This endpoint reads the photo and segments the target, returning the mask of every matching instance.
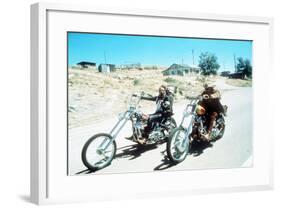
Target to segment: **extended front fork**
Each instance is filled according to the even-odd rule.
[[[185,148],[188,144],[190,141],[189,137],[191,132],[192,132],[193,124],[195,115],[194,115],[196,104],[195,106],[192,102],[190,105],[189,103],[186,107],[184,115],[180,124],[180,126],[183,126],[183,122],[184,123],[186,119],[190,117],[190,119],[189,124],[187,128],[184,128],[184,138],[180,146],[180,149],[185,149]],[[188,113],[188,108],[191,107],[190,112],[192,113]]]
[[[126,124],[128,120],[129,120],[131,116],[131,112],[127,111],[118,121],[112,129],[109,134],[112,136],[112,139],[104,139],[102,143],[99,145],[98,150],[100,150],[105,151],[112,143],[115,140],[119,133]]]
[[[194,115],[190,114],[186,115],[188,116],[184,116],[180,125],[182,127],[183,127],[184,131],[184,137],[181,141],[180,139],[180,144],[175,146],[177,147],[175,148],[177,148],[179,152],[183,152],[186,151],[186,147],[190,144],[188,144],[190,141],[189,137],[191,132],[192,132],[194,117]],[[190,116],[191,116],[188,127],[186,128],[184,128],[183,125],[185,118],[189,117]]]

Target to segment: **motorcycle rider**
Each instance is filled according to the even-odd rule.
[[[151,101],[155,101],[157,106],[156,109],[155,113],[148,115],[149,116],[144,115],[143,119],[147,119],[147,125],[144,130],[144,134],[142,139],[139,139],[139,143],[143,144],[145,143],[152,128],[153,123],[158,122],[164,117],[168,118],[172,116],[173,114],[173,94],[168,90],[166,86],[162,85],[159,88],[159,92],[158,96],[150,97],[146,97],[142,96],[141,99]]]
[[[207,114],[209,114],[208,123],[208,124],[207,134],[203,135],[207,142],[211,140],[210,135],[212,129],[216,120],[217,116],[221,113],[223,113],[226,117],[226,111],[227,107],[222,105],[220,101],[221,97],[221,93],[217,89],[213,88],[216,86],[209,86],[206,84],[204,84],[204,89],[201,95],[203,98],[198,104],[204,108],[205,108]]]

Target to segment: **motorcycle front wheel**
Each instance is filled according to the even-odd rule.
[[[92,171],[96,171],[101,169],[104,168],[110,164],[114,157],[116,153],[116,142],[111,140],[113,140],[113,139],[111,135],[105,133],[101,133],[95,135],[88,140],[85,144],[82,150],[82,159],[83,163],[88,169]]]
[[[179,163],[183,161],[186,157],[188,154],[190,145],[190,141],[189,138],[185,138],[189,136],[190,135],[186,135],[186,132],[184,128],[180,127],[173,130],[172,130],[167,142],[167,154],[169,159],[174,163]]]

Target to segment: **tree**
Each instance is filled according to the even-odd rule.
[[[237,70],[242,72],[248,77],[252,77],[252,66],[249,60],[250,59],[244,59],[241,57],[240,57],[236,60],[238,60],[238,62],[236,66]]]
[[[202,74],[205,75],[217,74],[217,70],[221,67],[220,66],[218,63],[217,58],[214,54],[207,52],[203,53],[201,53],[199,57],[199,66],[202,70]]]

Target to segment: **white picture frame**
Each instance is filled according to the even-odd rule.
[[[195,13],[183,11],[163,11],[111,8],[99,8],[87,5],[56,4],[50,3],[39,3],[31,5],[31,202],[38,204],[63,203],[149,197],[159,197],[203,193],[264,190],[273,188],[272,133],[266,131],[271,119],[271,115],[258,113],[270,106],[271,100],[271,85],[268,73],[272,72],[272,40],[273,18],[251,17]],[[105,32],[111,33],[142,34],[148,34],[144,27],[145,26],[150,30],[149,34],[187,36],[192,37],[242,39],[253,40],[254,44],[253,51],[254,68],[257,69],[254,75],[254,123],[253,166],[249,168],[221,169],[211,170],[193,170],[172,172],[142,173],[137,173],[105,175],[96,175],[85,177],[71,177],[66,174],[66,127],[66,116],[65,105],[54,105],[54,101],[65,103],[66,77],[66,31]],[[195,30],[189,31],[176,29],[184,26],[191,26]],[[98,26],[93,28],[94,21],[108,25],[106,27]],[[168,31],[166,24],[176,30]],[[118,27],[114,26],[113,20],[120,24]],[[205,26],[205,29],[195,29],[200,26]],[[234,28],[242,29],[233,33]],[[126,24],[130,26],[124,32]],[[155,30],[155,24],[160,26]],[[207,177],[212,175],[212,181]],[[53,75],[56,68],[56,76]],[[226,27],[223,31],[221,26]]]

